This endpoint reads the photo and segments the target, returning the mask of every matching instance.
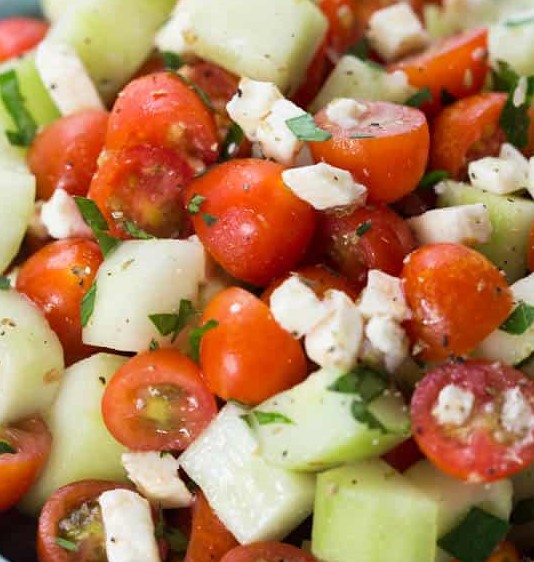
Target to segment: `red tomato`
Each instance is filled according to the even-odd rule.
[[[214,115],[195,92],[175,74],[168,72],[161,72],[139,78],[129,83],[119,95],[111,113],[105,147],[112,150],[144,144],[150,144],[172,149],[187,157],[201,168],[216,161],[218,157],[218,138]]]
[[[471,351],[507,318],[512,308],[512,298],[511,293],[501,272],[481,254],[474,250],[461,245],[451,244],[429,244],[419,248],[406,259],[402,274],[406,298],[412,313],[412,319],[406,323],[406,327],[415,345],[422,348],[421,355],[426,360],[444,359],[452,355],[461,356]]]
[[[291,98],[294,103],[300,107],[307,107],[313,100],[319,91],[328,73],[332,69],[332,64],[328,61],[327,54],[327,45],[326,40],[319,46],[306,72],[305,80]]]
[[[499,545],[494,553],[490,557],[486,562],[520,562],[521,558],[520,558],[519,554],[513,544],[507,541],[504,541]],[[528,559],[523,559],[522,558],[523,562],[528,562]]]
[[[97,160],[104,144],[109,115],[106,111],[88,110],[61,118],[44,128],[35,138],[28,152],[28,163],[32,173],[36,175],[37,183],[37,198],[45,200],[49,199],[57,188],[63,189],[73,195],[86,196],[93,175],[97,167]]]
[[[128,486],[112,482],[99,480],[86,480],[69,484],[58,489],[54,493],[46,502],[39,517],[37,540],[37,551],[40,562],[88,562],[98,560],[107,560],[105,552],[105,535],[97,499],[103,492],[119,488],[128,488]],[[58,542],[58,538],[76,544],[77,548],[75,553],[65,550]]]
[[[16,283],[17,290],[30,298],[42,311],[61,341],[64,351],[67,365],[90,355],[96,349],[82,344],[82,330],[80,314],[80,307],[82,299],[91,286],[103,258],[98,245],[91,240],[79,239],[68,239],[50,243],[31,256],[21,265]]]
[[[324,108],[314,117],[318,126],[333,135],[328,141],[308,143],[315,161],[325,161],[334,166],[350,171],[356,180],[364,184],[368,190],[368,194],[370,202],[391,202],[399,199],[416,188],[425,171],[429,152],[429,134],[428,125],[424,114],[417,109],[385,102],[363,102],[367,108],[365,112],[359,119],[358,125],[350,128],[344,128],[330,121]]]
[[[130,359],[116,371],[105,390],[102,402],[102,410],[105,424],[114,437],[121,443],[133,450],[183,450],[199,435],[217,413],[215,399],[203,383],[199,369],[193,361],[174,349],[161,349],[142,353]]]
[[[13,17],[4,19],[0,21],[0,62],[19,56],[35,47],[44,37],[48,30],[49,26],[46,22],[37,19],[21,17]]]
[[[38,418],[30,418],[6,427],[0,428],[0,442],[4,442],[17,452],[0,454],[0,511],[4,511],[15,505],[30,488],[37,478],[49,455],[52,438],[44,422]]]
[[[222,523],[209,505],[204,495],[199,491],[196,496],[193,508],[193,516],[191,533],[184,562],[214,562],[219,561],[230,550],[238,546],[238,542]]]
[[[410,84],[419,89],[429,88],[432,95],[432,101],[423,104],[424,111],[430,114],[435,114],[443,106],[442,99],[447,93],[457,100],[477,93],[482,89],[489,68],[487,57],[487,28],[472,30],[436,41],[427,51],[407,58],[391,66],[388,70],[402,70],[407,74]]]
[[[444,472],[458,478],[476,482],[486,482],[501,479],[516,473],[534,461],[534,428],[532,421],[534,414],[534,383],[521,372],[502,364],[494,362],[469,360],[465,362],[447,364],[430,371],[416,387],[411,404],[412,427],[415,440],[428,459]],[[472,408],[465,407],[459,415],[444,421],[437,415],[437,406],[443,389],[448,387],[469,393],[473,398]],[[525,414],[517,415],[517,401],[526,409]]]
[[[399,472],[403,472],[405,471],[416,463],[424,458],[424,456],[419,448],[413,438],[410,438],[403,442],[382,456],[382,459]]]
[[[404,258],[416,247],[410,228],[404,220],[385,205],[361,207],[348,215],[332,213],[322,213],[319,220],[313,247],[315,252],[337,271],[338,271],[357,287],[361,288],[366,284],[367,270],[372,269],[379,269],[391,275],[398,276],[402,270]]]
[[[187,236],[191,231],[190,221],[184,206],[184,188],[193,179],[193,172],[187,163],[179,154],[167,148],[147,145],[141,145],[104,153],[87,195],[95,201],[108,223],[112,235],[122,238],[131,238],[125,229],[124,222],[129,221],[154,236],[165,238],[175,238]]]
[[[265,542],[239,546],[231,551],[222,558],[221,562],[318,562],[313,556],[298,548],[288,544],[273,542]]]
[[[187,199],[190,211],[194,202],[198,204],[192,216],[195,231],[211,255],[226,271],[238,279],[259,285],[265,285],[277,277],[282,276],[298,263],[304,254],[313,234],[316,215],[311,206],[297,197],[284,185],[281,175],[283,167],[275,163],[263,160],[245,159],[229,161],[214,168],[192,182],[187,189]]]
[[[305,356],[299,343],[287,332],[280,327],[272,315],[268,306],[255,296],[240,288],[232,287],[216,295],[204,310],[202,321],[217,320],[218,326],[203,335],[200,348],[200,363],[203,374],[208,386],[216,395],[225,400],[233,399],[248,404],[257,404],[277,393],[287,389],[302,381],[307,373]]]

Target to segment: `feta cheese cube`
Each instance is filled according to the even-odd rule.
[[[506,431],[520,435],[526,433],[534,427],[534,416],[532,408],[519,387],[516,387],[505,391],[504,396],[500,419],[501,424]]]
[[[339,98],[330,102],[325,109],[326,115],[330,121],[344,129],[350,129],[358,126],[361,116],[367,112],[367,106],[353,99],[347,98]]]
[[[526,188],[528,184],[528,174],[512,160],[508,160],[498,157],[486,157],[471,162],[468,167],[468,175],[472,185],[481,189],[498,194],[508,194]]]
[[[321,367],[337,369],[343,371],[348,370],[356,363],[363,336],[363,320],[359,311],[354,302],[343,291],[330,290],[326,294],[323,302],[329,313],[305,336],[305,347],[308,357]]]
[[[501,146],[499,156],[502,159],[513,162],[520,170],[523,175],[528,176],[529,172],[529,162],[527,158],[513,145],[509,143],[503,143]]]
[[[430,210],[418,216],[407,219],[408,223],[420,244],[441,243],[445,242],[471,245],[488,242],[493,230],[488,211],[484,204],[478,203],[477,204],[465,205]]]
[[[401,322],[411,317],[411,313],[407,305],[402,287],[402,283],[400,279],[389,275],[379,270],[370,270],[368,274],[368,280],[366,286],[362,292],[358,307],[363,316],[369,318],[373,316],[386,316]]]
[[[272,105],[271,110],[267,116],[261,120],[256,133],[259,144],[265,157],[271,158],[285,166],[291,165],[302,148],[303,142],[299,140],[289,128],[286,123],[287,120],[305,115],[306,112],[288,100],[282,99],[277,101]]]
[[[475,401],[475,397],[473,393],[458,386],[453,384],[447,384],[440,392],[436,403],[432,411],[432,414],[438,423],[442,425],[449,424],[459,426],[465,423],[471,414]]]
[[[283,181],[299,198],[307,202],[317,210],[322,210],[347,206],[364,206],[367,194],[367,190],[365,186],[356,182],[348,171],[323,163],[319,163],[314,165],[286,170],[282,173]]]
[[[99,496],[98,501],[101,510],[104,529],[107,559],[110,562],[160,562],[159,550],[155,537],[155,530],[150,505],[148,501],[135,492],[124,489],[115,489],[103,493]]]
[[[278,88],[274,83],[268,82],[256,81],[245,77],[241,79],[237,92],[226,106],[229,115],[242,129],[246,137],[251,141],[257,141],[257,130],[261,120],[268,115],[276,101],[284,99]]]
[[[179,476],[179,462],[170,454],[163,454],[157,451],[131,452],[121,454],[121,460],[129,478],[147,499],[163,508],[179,508],[191,506],[193,497]]]
[[[41,208],[40,217],[42,224],[52,238],[59,239],[63,239],[77,237],[90,238],[93,236],[91,230],[84,220],[72,196],[62,189],[56,189],[50,199],[42,204]]]
[[[390,317],[380,316],[373,316],[367,323],[365,327],[365,334],[368,340],[373,347],[384,355],[384,362],[388,371],[393,372],[409,355],[409,340],[407,335],[401,325]]]
[[[401,2],[374,12],[369,21],[367,35],[372,46],[380,55],[383,59],[389,62],[426,47],[429,43],[430,39],[417,16],[407,2]]]

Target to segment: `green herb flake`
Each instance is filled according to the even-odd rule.
[[[100,231],[107,231],[109,227],[106,220],[98,207],[94,201],[84,197],[74,196],[74,200],[84,220],[93,231],[97,230]]]
[[[337,379],[332,385],[328,387],[328,390],[340,393],[358,395],[360,399],[364,404],[368,404],[383,394],[389,386],[388,376],[376,369],[367,365],[359,365]]]
[[[500,327],[500,330],[513,335],[522,335],[529,329],[534,322],[534,307],[522,301],[518,305]]]
[[[370,220],[364,222],[357,227],[356,232],[357,236],[360,237],[367,233],[372,227],[372,223]]]
[[[530,497],[519,501],[515,506],[512,512],[510,520],[513,525],[521,525],[529,523],[534,521],[534,498]]]
[[[196,314],[196,310],[191,301],[183,298],[180,302],[178,313],[166,313],[149,315],[149,318],[162,336],[172,335],[171,343],[173,343],[192,317]]]
[[[177,554],[183,554],[186,552],[188,545],[188,538],[180,529],[176,528],[165,528],[163,533],[163,537],[166,541],[171,551]]]
[[[458,525],[448,533],[438,540],[438,545],[449,554],[462,562],[485,562],[500,542],[504,539],[510,528],[509,523],[475,506]]]
[[[205,224],[209,227],[213,226],[218,220],[218,218],[208,213],[203,213],[201,216]]]
[[[417,186],[422,189],[427,189],[432,187],[438,183],[444,180],[449,178],[450,176],[449,172],[442,170],[432,170],[424,175]]]
[[[136,239],[146,240],[155,239],[155,237],[144,230],[138,226],[135,222],[127,220],[123,222],[123,226],[125,231],[131,236]]]
[[[187,77],[180,73],[175,74],[192,90],[194,91],[204,104],[210,111],[215,112],[215,109],[211,100],[211,99],[207,93],[195,83]]]
[[[161,348],[158,342],[153,338],[152,338],[149,345],[149,351],[155,351]]]
[[[0,75],[0,96],[6,109],[13,121],[16,128],[16,131],[6,131],[6,135],[10,143],[15,146],[26,147],[30,145],[34,138],[38,128],[36,123],[32,116],[26,107],[24,98],[21,93],[18,78],[16,73],[13,69],[1,74]]]
[[[191,199],[188,204],[187,207],[189,214],[194,215],[198,214],[200,211],[200,207],[202,204],[206,199],[207,198],[199,194],[195,194]]]
[[[256,419],[259,425],[280,424],[295,424],[292,420],[286,416],[280,413],[276,412],[266,412],[254,410],[256,411],[251,412]]]
[[[432,94],[429,88],[425,87],[414,94],[407,99],[403,104],[415,108],[419,108],[426,102],[431,102],[433,98]]]
[[[312,115],[306,112],[304,115],[288,119],[285,123],[298,140],[305,141],[311,141],[320,142],[328,140],[332,137],[331,133],[323,130],[317,126]]]
[[[507,27],[518,27],[531,24],[534,23],[534,16],[527,16],[529,17],[519,18],[512,18],[505,21],[504,24]]]
[[[61,537],[55,537],[55,544],[66,550],[70,552],[75,552],[78,550],[78,546],[75,542],[65,539]]]
[[[180,69],[184,64],[181,58],[178,54],[169,51],[165,51],[161,53],[161,54],[166,70],[171,71],[176,71]]]
[[[440,93],[440,97],[441,105],[446,106],[451,104],[458,100],[457,99],[457,98],[447,90],[444,88],[442,88]]]
[[[229,128],[224,140],[222,144],[221,150],[220,161],[224,161],[230,159],[236,154],[239,149],[240,145],[244,138],[244,133],[240,126],[236,123],[232,123]]]
[[[16,449],[12,447],[10,443],[4,440],[0,440],[0,455],[3,454],[16,454],[17,450]]]
[[[351,137],[348,138],[355,139],[369,139],[376,138],[376,136],[370,133],[355,133],[349,136]]]
[[[351,409],[351,413],[355,420],[366,425],[371,429],[377,430],[386,435],[388,432],[387,428],[368,410],[368,405],[364,402],[356,400],[352,404]]]
[[[205,324],[194,329],[190,332],[189,337],[190,351],[190,355],[194,360],[198,362],[199,358],[201,341],[204,335],[211,330],[217,327],[220,324],[214,319],[209,319]]]
[[[95,302],[97,290],[97,285],[95,281],[87,292],[83,297],[81,303],[81,324],[84,328],[88,323],[93,313],[94,309]]]
[[[368,39],[364,36],[347,50],[346,54],[351,55],[361,60],[366,61],[368,60],[370,51],[370,45]]]
[[[253,423],[250,417],[250,414],[243,414],[239,416],[252,430],[253,427]]]
[[[0,276],[0,290],[9,290],[11,287],[11,283],[9,278],[4,276]]]
[[[96,239],[98,243],[104,257],[106,257],[116,249],[122,242],[120,239],[116,238],[105,232],[98,230],[93,230]]]

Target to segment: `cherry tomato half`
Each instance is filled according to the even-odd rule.
[[[146,352],[133,357],[118,369],[106,387],[102,401],[102,410],[105,424],[115,438],[130,449],[139,451],[170,450],[183,450],[195,439],[217,413],[215,399],[203,383],[199,369],[193,361],[176,350],[170,349],[160,349],[155,351]]]
[[[49,25],[45,22],[39,19],[20,17],[13,17],[4,19],[0,21],[0,62],[19,56],[35,47],[44,37],[48,31]]]
[[[0,441],[15,451],[14,453],[6,452],[0,454],[0,511],[4,511],[15,505],[30,488],[35,481],[47,459],[51,448],[52,437],[43,421],[38,418],[30,418],[0,429]]]
[[[391,202],[399,199],[416,188],[425,171],[429,152],[429,131],[427,122],[423,113],[417,109],[385,102],[361,102],[367,108],[358,120],[358,125],[346,129],[329,120],[326,109],[321,110],[314,118],[318,126],[333,135],[330,140],[308,143],[315,161],[325,161],[334,166],[350,171],[355,179],[367,187],[369,202]]]
[[[307,373],[305,356],[299,343],[287,332],[278,325],[266,304],[250,293],[237,287],[232,287],[216,295],[204,310],[202,321],[216,320],[219,324],[203,336],[200,348],[200,363],[204,377],[210,389],[221,398],[225,400],[233,399],[248,404],[257,404],[277,393],[287,389],[302,381]]]
[[[412,430],[418,445],[431,462],[443,471],[455,477],[475,482],[486,482],[504,478],[519,471],[534,461],[534,383],[521,372],[500,363],[469,360],[465,362],[447,364],[430,371],[416,387],[411,404]],[[447,403],[441,392],[447,393],[451,388],[455,393],[462,392],[472,400],[462,402],[463,409],[456,412],[458,405],[453,403],[454,415],[443,416],[443,411],[447,414]]]
[[[402,274],[406,298],[412,313],[412,319],[407,322],[406,327],[416,347],[421,347],[421,356],[428,360],[444,359],[452,355],[460,356],[471,351],[506,319],[512,309],[512,296],[504,278],[499,270],[481,254],[474,250],[461,245],[451,244],[431,244],[420,247],[406,259]]]
[[[318,562],[313,556],[298,548],[288,544],[273,542],[265,542],[239,546],[231,551],[222,558],[221,562]]]

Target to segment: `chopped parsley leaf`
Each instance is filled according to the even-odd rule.
[[[319,142],[328,140],[332,137],[331,133],[323,130],[317,126],[312,115],[308,113],[286,120],[286,124],[288,127],[298,140],[305,141],[312,141]]]
[[[194,360],[198,362],[199,358],[200,348],[201,341],[203,336],[209,331],[217,327],[220,324],[214,319],[210,319],[203,325],[196,328],[191,331],[189,337],[190,351],[190,355]]]
[[[370,220],[364,222],[357,227],[356,232],[357,236],[361,237],[362,236],[370,230],[371,230],[372,226],[372,222]]]
[[[235,155],[238,150],[241,143],[244,137],[244,133],[240,126],[236,123],[232,123],[229,128],[225,138],[222,144],[221,150],[220,161],[224,161],[229,159]]]
[[[55,537],[55,544],[66,550],[70,552],[75,552],[79,549],[76,543],[72,541],[65,539],[61,537]]]
[[[16,130],[7,130],[6,135],[10,143],[15,146],[26,147],[30,145],[34,138],[38,128],[34,119],[26,107],[24,98],[21,93],[18,77],[15,70],[12,69],[8,71],[0,74],[0,96],[6,109],[14,123]]]
[[[198,214],[200,211],[200,207],[202,204],[206,199],[207,198],[199,194],[195,194],[191,199],[188,204],[187,207],[188,212],[193,215]]]
[[[416,108],[420,108],[424,102],[431,102],[433,98],[431,91],[428,87],[425,87],[420,90],[408,98],[404,103],[405,105]]]
[[[144,240],[153,239],[156,237],[148,233],[138,226],[135,222],[127,220],[123,222],[123,226],[126,232],[131,236],[136,239],[140,239]]]
[[[85,327],[89,321],[93,313],[94,309],[95,302],[97,290],[97,285],[95,281],[87,292],[83,297],[81,303],[81,323],[82,327]]]
[[[4,440],[0,440],[0,455],[3,454],[16,454],[17,450],[16,449],[12,447],[10,443]]]
[[[11,283],[9,278],[4,276],[0,276],[0,290],[7,290],[11,288]]]
[[[162,58],[165,66],[165,69],[171,71],[176,71],[180,69],[184,64],[181,58],[178,54],[172,52],[166,51],[161,53]]]
[[[209,227],[213,226],[218,220],[218,218],[208,213],[203,213],[201,216],[205,224]]]
[[[500,327],[500,330],[513,335],[522,335],[531,327],[534,322],[534,307],[522,301],[518,305]]]
[[[149,315],[149,318],[162,336],[167,336],[172,334],[171,343],[173,343],[192,317],[196,314],[196,310],[190,300],[182,299],[180,302],[178,313],[165,313]]]
[[[256,419],[259,425],[278,424],[295,424],[292,420],[286,416],[280,413],[276,412],[265,412],[256,410],[251,413]]]

